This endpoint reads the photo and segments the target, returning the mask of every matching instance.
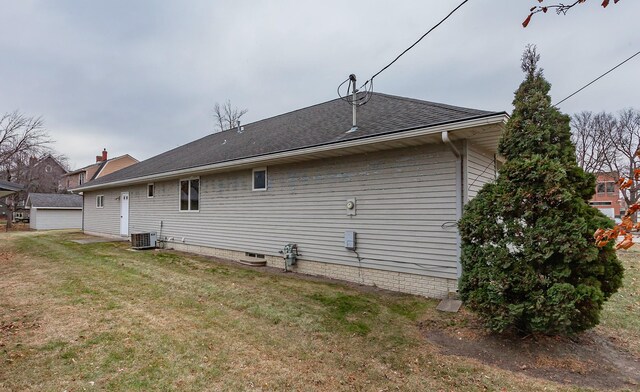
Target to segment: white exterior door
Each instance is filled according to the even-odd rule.
[[[129,236],[129,192],[122,192],[120,199],[121,204],[120,211],[120,236]]]

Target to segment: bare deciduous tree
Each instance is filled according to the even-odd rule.
[[[614,154],[608,156],[607,165],[612,172],[616,173],[621,177],[637,180],[630,187],[626,188],[621,191],[624,199],[628,206],[638,202],[640,190],[640,185],[638,181],[637,171],[640,167],[640,163],[637,159],[638,152],[640,151],[640,111],[630,108],[620,111],[616,121],[616,126],[611,129],[611,134],[607,137],[610,139]]]
[[[11,177],[17,163],[26,156],[38,156],[50,150],[50,145],[51,141],[43,125],[43,120],[39,117],[29,117],[16,111],[15,112],[3,114],[0,118],[0,170],[7,180],[11,181]]]
[[[40,156],[50,151],[50,147],[51,141],[46,131],[41,117],[29,117],[17,111],[10,113],[6,113],[0,116],[0,179],[5,179],[8,181],[13,181],[27,185],[23,177],[24,169],[24,162],[29,162],[29,158],[33,156]],[[17,194],[12,195],[7,198],[7,204],[10,210],[14,212],[18,200],[24,196],[24,191]],[[7,229],[11,224],[11,219],[7,219]]]
[[[216,126],[218,131],[227,130],[236,127],[238,123],[242,116],[249,111],[246,109],[240,109],[233,107],[230,100],[228,100],[221,105],[216,102],[213,109],[213,115],[216,122]]]
[[[610,137],[613,129],[617,126],[617,122],[614,116],[604,112],[596,114],[585,111],[572,116],[571,120],[572,136],[572,140],[575,145],[577,162],[585,171],[592,173],[602,172],[608,167],[608,163],[614,159],[615,151],[613,147],[613,142]]]
[[[624,179],[634,179],[633,184],[628,187],[621,187],[621,193],[628,207],[640,200],[640,161],[638,161],[638,154],[640,150],[640,110],[629,108],[621,111],[616,115],[604,112],[596,114],[589,112],[582,112],[572,116],[572,140],[576,146],[576,159],[578,163],[584,170],[592,173],[609,172],[615,180]],[[635,213],[633,217],[634,223],[636,219]]]

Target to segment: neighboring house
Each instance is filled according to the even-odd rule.
[[[21,190],[5,199],[9,209],[14,211],[14,220],[21,221],[26,221],[29,217],[29,211],[24,209],[27,195],[34,192],[39,193],[54,193],[64,191],[60,181],[63,175],[67,173],[66,167],[50,154],[47,154],[40,158],[31,157],[25,162],[21,162],[15,167],[11,171],[8,176],[13,181],[17,181],[24,185]]]
[[[21,182],[25,183],[24,191],[29,193],[32,192],[53,193],[65,190],[61,183],[62,178],[67,172],[67,168],[51,155],[47,154],[39,159],[31,157],[27,166],[18,168],[19,174],[13,177],[19,178]],[[26,199],[22,198],[23,202]]]
[[[92,164],[70,172],[63,177],[63,182],[66,189],[69,189],[77,187],[87,182],[115,172],[139,162],[136,159],[127,154],[113,158],[108,159],[108,154],[105,148],[100,155],[96,156],[96,162]]]
[[[82,196],[71,194],[53,194],[31,193],[27,199],[26,206],[30,211],[30,228],[37,230],[68,229],[80,229],[82,226]]]
[[[592,199],[589,202],[590,205],[598,209],[606,215],[613,219],[613,218],[620,217],[623,204],[624,204],[623,200],[620,196],[620,191],[619,187],[616,183],[619,177],[616,173],[608,172],[610,173],[597,173],[596,188],[596,192]]]
[[[293,271],[351,281],[393,290],[434,297],[444,297],[456,289],[461,271],[459,263],[460,241],[455,225],[461,214],[464,203],[474,197],[483,184],[496,178],[496,149],[508,116],[505,112],[491,112],[374,93],[369,102],[357,110],[357,129],[352,131],[352,107],[338,99],[252,123],[239,128],[212,134],[81,186],[74,190],[83,192],[84,204],[83,226],[85,233],[115,236],[154,231],[166,247],[237,260],[265,260],[269,266],[284,267],[283,258],[279,253],[287,243],[297,244],[300,255]],[[355,249],[347,249],[345,242],[355,232]]]
[[[0,180],[0,198],[3,198],[10,195],[18,192],[22,190],[23,188],[24,187],[18,184],[2,180]]]
[[[7,203],[7,196],[11,195],[20,191],[24,188],[20,185],[2,180],[0,180],[0,220],[6,221],[11,215],[11,211]]]

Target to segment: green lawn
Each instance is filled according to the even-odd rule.
[[[75,244],[69,240],[82,236],[76,233],[24,233],[0,234],[0,391],[27,390],[50,391],[107,390],[325,390],[391,391],[578,390],[492,367],[473,360],[439,354],[439,350],[425,339],[418,322],[428,318],[432,324],[448,326],[463,322],[461,316],[435,313],[437,302],[413,296],[357,289],[353,287],[233,266],[194,256],[162,251],[132,252],[125,243]],[[640,326],[638,317],[620,317],[638,309],[638,297],[627,296],[615,301],[605,312],[602,330],[628,335],[628,345],[638,348]],[[638,269],[624,282],[638,291]]]

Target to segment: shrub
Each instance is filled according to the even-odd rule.
[[[595,176],[584,171],[576,164],[575,149],[570,140],[570,119],[552,106],[549,94],[550,86],[537,66],[539,57],[534,47],[528,46],[522,58],[522,68],[526,76],[515,95],[513,111],[499,145],[499,153],[507,159],[495,182],[484,186],[477,195],[466,207],[459,224],[462,241],[461,263],[463,270],[459,286],[461,297],[468,307],[479,314],[489,329],[498,332],[514,329],[523,333],[569,334],[589,329],[597,324],[603,303],[621,286],[623,269],[611,244],[601,248],[596,247],[593,234],[598,227],[611,227],[613,222],[587,203],[595,191]]]

